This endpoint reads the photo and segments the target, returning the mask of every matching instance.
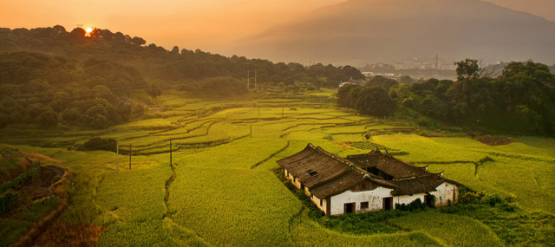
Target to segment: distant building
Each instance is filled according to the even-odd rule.
[[[339,84],[339,88],[341,88],[348,85],[358,85],[357,83],[349,81],[345,81],[347,82],[343,82]]]
[[[395,209],[397,205],[409,204],[418,199],[422,202],[432,207],[438,207],[452,204],[458,202],[458,183],[444,178],[439,174],[427,172],[426,168],[409,165],[387,154],[383,154],[379,151],[373,151],[367,154],[348,156],[346,160],[309,143],[306,148],[291,156],[278,161],[286,178],[297,188],[303,191],[318,208],[326,215],[340,215],[348,213],[355,213]]]

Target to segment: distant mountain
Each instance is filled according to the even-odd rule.
[[[530,59],[549,64],[554,64],[554,23],[540,17],[512,10],[490,3],[478,0],[349,0],[345,2],[320,9],[303,19],[293,21],[286,25],[273,28],[259,35],[243,41],[236,51],[249,56],[258,56],[288,61],[293,60],[308,63],[319,61],[337,63],[360,64],[382,62],[392,63],[417,58],[432,58],[437,54],[444,60],[452,61],[468,57],[480,59],[485,63],[493,63],[499,61],[524,60]]]

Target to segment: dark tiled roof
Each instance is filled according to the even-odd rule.
[[[408,195],[433,191],[444,182],[455,183],[445,179],[438,174],[430,173],[424,168],[413,166],[396,159],[389,155],[376,151],[366,154],[348,156],[348,159],[339,157],[309,143],[305,149],[293,155],[278,161],[279,165],[295,177],[317,197],[322,198],[338,194],[347,190],[358,191],[371,190],[379,186],[394,189],[394,195]],[[368,171],[378,170],[380,174],[373,174]]]
[[[437,175],[428,175],[430,176],[425,176],[408,179],[400,180],[394,180],[393,182],[398,186],[394,193],[394,194],[399,195],[410,195],[420,193],[424,193],[433,191],[440,185],[446,181],[443,178]]]
[[[399,179],[416,177],[429,175],[425,168],[418,167],[407,164],[387,154],[383,154],[379,151],[373,151],[368,154],[365,154],[348,156],[347,159],[351,161],[366,170],[374,167],[375,168],[392,177],[394,180]]]
[[[339,193],[357,186],[363,185],[366,187],[374,188],[378,185],[394,188],[395,184],[369,174],[348,160],[337,156],[326,151],[309,143],[305,149],[289,157],[276,161],[280,166],[285,169],[296,178],[305,186],[309,188],[313,194],[320,198],[324,198]],[[367,181],[372,183],[363,183],[363,181]]]

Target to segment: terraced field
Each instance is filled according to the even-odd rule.
[[[24,151],[38,152],[63,161],[61,165],[73,173],[70,205],[56,224],[81,224],[102,226],[102,231],[97,245],[119,246],[136,245],[164,245],[319,246],[445,246],[554,245],[554,139],[532,137],[513,137],[511,145],[489,146],[462,134],[420,129],[410,123],[362,116],[336,107],[331,92],[324,91],[291,98],[256,98],[244,100],[212,101],[186,98],[177,93],[167,93],[159,98],[155,106],[147,112],[147,118],[101,131],[47,131],[27,129],[3,130],[0,135],[2,142]],[[498,223],[488,222],[478,210],[467,215],[436,210],[408,214],[380,222],[388,231],[354,233],[324,226],[310,214],[310,207],[301,200],[276,176],[277,160],[302,149],[309,141],[341,156],[366,152],[375,147],[387,149],[402,159],[444,174],[476,191],[499,194],[514,199],[518,206],[515,215],[540,218],[533,223],[516,222],[518,227],[526,228],[532,225],[530,237],[520,239],[507,234],[513,230],[500,228]],[[81,143],[94,136],[118,139],[120,155],[109,152],[80,152],[66,149],[76,143]],[[515,220],[513,215],[500,213],[500,221]],[[128,169],[129,145],[132,145],[132,169]],[[173,165],[169,164],[170,140],[173,145]],[[364,138],[365,133],[372,135],[369,140]]]

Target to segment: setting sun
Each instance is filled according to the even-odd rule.
[[[90,26],[86,26],[84,30],[85,30],[85,36],[89,37],[94,30],[94,28]]]

